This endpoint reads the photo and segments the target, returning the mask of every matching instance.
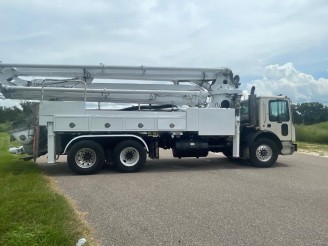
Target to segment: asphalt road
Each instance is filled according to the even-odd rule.
[[[40,164],[43,170],[50,176],[55,178],[60,189],[75,201],[80,211],[87,213],[87,221],[94,230],[94,237],[104,245],[253,245],[328,245],[328,158],[318,157],[297,153],[292,156],[280,157],[276,166],[268,169],[261,169],[250,167],[241,162],[234,162],[224,157],[213,154],[206,158],[172,159],[170,151],[161,151],[161,160],[149,160],[144,170],[138,173],[124,174],[116,172],[109,167],[104,168],[99,174],[87,176],[79,176],[71,173],[65,162],[53,165]]]

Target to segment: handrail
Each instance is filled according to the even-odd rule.
[[[86,102],[87,94],[87,85],[85,81],[81,80],[74,80],[74,82],[82,83],[84,86],[84,102]],[[52,81],[54,80],[45,79],[45,81],[44,79],[42,83],[41,96],[41,101],[45,100],[44,99],[44,88],[45,82]],[[72,82],[72,80],[68,81],[65,82]],[[51,89],[53,90],[54,88],[52,87]]]

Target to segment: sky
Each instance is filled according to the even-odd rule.
[[[257,95],[275,95],[282,94],[290,97],[296,103],[316,101],[328,106],[328,0],[287,0],[283,1],[269,0],[231,0],[227,1],[215,0],[198,1],[194,0],[133,0],[129,1],[113,0],[54,0],[50,1],[38,0],[0,0],[0,20],[1,24],[0,47],[0,60],[4,63],[67,64],[86,65],[113,65],[187,67],[203,67],[207,68],[228,67],[241,77],[241,90],[249,90],[255,84]],[[0,100],[0,105],[12,105],[8,100]]]

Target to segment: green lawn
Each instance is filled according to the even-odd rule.
[[[327,156],[328,154],[328,122],[322,122],[322,123],[311,125],[295,125],[296,131],[296,136],[298,147],[300,152],[309,152],[316,153],[321,156]]]
[[[36,164],[30,161],[21,161],[18,156],[10,155],[7,151],[9,144],[9,138],[8,134],[0,132],[0,245],[31,246],[32,245],[75,245],[79,238],[84,237],[89,241],[90,236],[89,231],[81,221],[77,214],[64,197],[55,192],[47,178],[42,173]]]
[[[311,125],[295,125],[296,131],[296,137],[297,141],[311,143],[328,145],[328,122],[322,122],[322,123]]]

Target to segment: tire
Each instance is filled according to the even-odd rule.
[[[74,172],[78,174],[92,174],[96,173],[101,169],[104,164],[105,160],[105,156],[103,147],[99,144],[94,141],[88,140],[83,140],[85,141],[80,141],[74,144],[68,153],[67,160],[68,165],[70,169]]]
[[[121,172],[134,172],[138,171],[145,165],[146,159],[146,151],[143,145],[138,142],[134,140],[125,140],[121,142],[114,148],[113,154],[113,158],[115,167]]]
[[[276,161],[278,157],[278,152],[276,144],[271,140],[269,139],[259,139],[254,142],[254,143],[250,148],[250,154],[249,152],[250,157],[250,161],[252,165],[257,167],[266,168],[271,167]]]

